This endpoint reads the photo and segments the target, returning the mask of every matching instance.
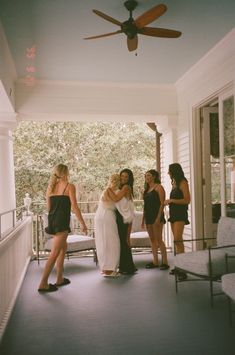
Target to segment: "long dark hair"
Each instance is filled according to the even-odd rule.
[[[185,177],[183,170],[180,164],[178,163],[174,163],[169,165],[169,171],[172,183],[175,183],[178,188],[179,186],[181,181],[184,180],[188,181],[187,180]]]
[[[130,187],[132,196],[134,196],[133,186],[134,184],[134,178],[133,173],[130,169],[126,168],[122,170],[121,169],[120,175],[120,177],[122,173],[127,173],[128,175],[128,181],[127,183]]]
[[[145,174],[150,173],[154,178],[154,182],[158,184],[160,184],[161,183],[160,178],[159,172],[158,171],[154,169],[151,169],[149,170],[144,174],[147,175]],[[145,182],[144,189],[143,197],[144,195],[145,197],[145,195],[149,189],[149,184]]]

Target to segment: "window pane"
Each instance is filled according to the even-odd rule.
[[[223,101],[223,112],[224,132],[224,156],[226,157],[231,156],[235,156],[235,132],[234,111],[234,99],[235,98],[231,97]]]
[[[235,218],[235,131],[234,108],[234,99],[235,98],[231,97],[223,101],[223,111],[224,133],[224,157],[225,161],[226,191],[225,190],[226,196],[226,214],[227,216]]]

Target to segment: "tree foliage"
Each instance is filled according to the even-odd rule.
[[[78,196],[79,200],[97,200],[101,191],[106,185],[109,176],[127,167],[133,171],[135,179],[135,198],[141,198],[144,182],[144,171],[155,167],[155,134],[146,124],[128,123],[106,123],[42,122],[22,122],[14,133],[14,150],[17,205],[22,205],[23,197],[27,191],[34,201],[43,202],[45,192],[52,169],[56,164],[61,163],[68,165],[70,173],[70,179],[77,187]]]

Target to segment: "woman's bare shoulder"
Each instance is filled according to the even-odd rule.
[[[183,187],[188,187],[188,181],[185,179],[184,179],[180,182],[179,186],[180,188]]]
[[[157,191],[164,191],[164,189],[163,184],[162,186],[159,182],[159,184],[156,184],[155,189]]]
[[[72,183],[68,183],[68,187],[66,188],[68,188],[68,192],[72,192],[76,191],[76,188],[74,184]]]

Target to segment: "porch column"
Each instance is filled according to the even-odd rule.
[[[168,166],[173,163],[177,161],[177,126],[178,116],[174,115],[169,116],[168,114],[163,116],[158,116],[157,120],[155,123],[158,128],[158,130],[162,135],[162,164],[161,179],[164,185],[166,192],[166,194],[168,197],[171,190],[171,183],[170,179],[168,175]]]
[[[13,147],[12,130],[16,127],[16,123],[10,123],[2,121],[0,116],[0,213],[16,208],[15,184],[14,167],[13,151]],[[13,215],[6,215],[1,218],[1,231],[2,233],[12,226]]]

